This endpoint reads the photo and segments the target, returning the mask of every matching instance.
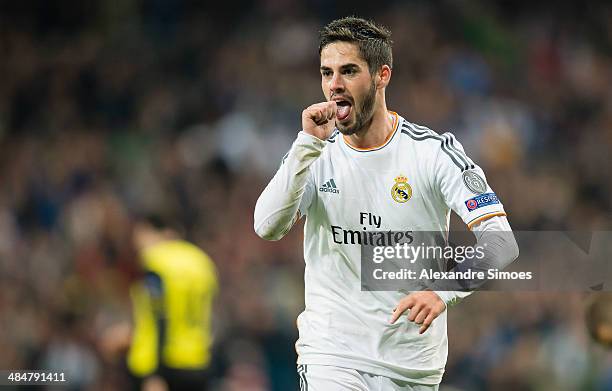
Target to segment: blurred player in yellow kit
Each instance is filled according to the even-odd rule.
[[[111,351],[130,344],[127,354],[127,366],[133,381],[133,390],[151,391],[206,390],[207,377],[206,370],[211,360],[211,315],[213,299],[218,288],[215,265],[200,248],[180,238],[177,232],[161,216],[148,216],[138,220],[134,225],[133,238],[145,276],[132,285],[130,292],[133,308],[133,329],[118,326],[112,334]]]

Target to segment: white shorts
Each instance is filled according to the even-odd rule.
[[[377,375],[370,374],[353,369],[324,365],[298,365],[297,370],[299,376],[300,386],[300,391],[438,391],[439,385],[425,385],[412,383]]]

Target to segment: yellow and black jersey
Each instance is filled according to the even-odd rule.
[[[212,261],[201,249],[185,241],[173,240],[159,243],[144,250],[140,254],[145,270],[145,277],[133,285],[131,289],[134,318],[134,330],[131,345],[126,362],[133,376],[143,377],[154,373],[160,366],[175,369],[197,370],[206,368],[210,361],[212,301],[218,287],[215,267]]]

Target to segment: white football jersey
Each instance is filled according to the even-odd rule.
[[[298,317],[299,339],[296,345],[299,364],[317,364],[347,367],[378,375],[424,384],[438,384],[441,380],[447,358],[446,311],[441,314],[424,334],[418,334],[419,327],[402,316],[394,325],[389,323],[392,311],[406,293],[383,291],[361,291],[360,248],[355,231],[448,231],[451,208],[455,211],[469,227],[484,219],[505,214],[502,204],[487,183],[483,171],[468,158],[459,142],[449,133],[440,135],[426,128],[411,123],[395,113],[390,113],[394,122],[393,131],[382,146],[366,150],[353,148],[337,130],[329,137],[321,154],[310,166],[305,188],[299,207],[300,214],[306,217],[304,237],[305,271],[305,311]],[[301,132],[298,138],[313,137]]]

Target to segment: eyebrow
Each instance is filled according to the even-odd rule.
[[[340,71],[346,70],[349,69],[359,69],[360,67],[358,64],[350,63],[349,64],[345,64],[340,67]],[[332,70],[332,69],[326,66],[321,66],[320,69],[321,71],[325,71]]]

